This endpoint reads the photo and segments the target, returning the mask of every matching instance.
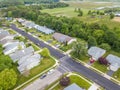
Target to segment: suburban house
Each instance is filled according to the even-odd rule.
[[[28,57],[24,58],[22,58],[20,59],[18,64],[19,64],[18,70],[22,73],[23,73],[27,70],[29,70],[38,65],[39,65],[41,56],[38,54],[34,54],[36,55],[32,55]],[[22,61],[21,62],[21,60],[22,60]]]
[[[17,40],[7,39],[0,41],[0,45],[1,43],[3,48],[4,47],[10,44],[12,44],[20,41]]]
[[[4,36],[0,38],[0,41],[7,39],[14,39],[15,35],[6,35],[8,36]]]
[[[74,83],[70,85],[67,87],[63,89],[65,90],[85,90],[83,89],[76,84]]]
[[[103,49],[95,46],[93,47],[91,47],[88,51],[89,56],[90,55],[92,61],[96,61],[97,60],[101,57],[106,53],[106,50]]]
[[[25,20],[21,18],[17,18],[17,20],[20,24],[21,23],[25,22]]]
[[[9,32],[4,30],[5,31],[0,31],[0,39],[5,36],[10,35],[10,33]]]
[[[22,25],[30,29],[31,29],[32,27],[33,29],[36,24],[34,22],[28,21],[25,20],[25,21],[21,23]]]
[[[9,55],[14,62],[18,61],[19,60],[23,57],[30,54],[34,54],[34,50],[32,46],[26,48],[25,49],[17,51],[14,53]]]
[[[23,42],[15,42],[17,43],[10,44],[4,47],[6,48],[3,50],[3,52],[6,56],[7,55],[12,53],[16,51],[17,50],[25,48],[25,46]]]
[[[120,57],[110,54],[106,57],[106,59],[110,64],[110,69],[113,71],[117,71],[120,67]]]
[[[76,39],[66,35],[59,33],[54,33],[53,36],[54,39],[62,43],[65,43],[70,44],[74,41],[76,41]]]
[[[46,34],[50,34],[54,33],[54,30],[48,28],[44,26],[42,26],[36,25],[34,28],[41,32]]]

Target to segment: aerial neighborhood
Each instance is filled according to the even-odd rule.
[[[120,90],[120,26],[120,0],[114,0],[114,3],[110,0],[48,0],[8,0],[0,0],[0,62],[0,90]]]

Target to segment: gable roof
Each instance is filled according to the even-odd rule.
[[[1,41],[0,40],[0,44],[2,44],[3,45],[8,43],[11,44],[15,42],[20,42],[17,40],[9,39],[5,39]]]
[[[120,57],[110,54],[106,57],[106,59],[107,61],[112,64],[116,64],[116,62],[119,66],[120,68]]]
[[[95,47],[96,46],[92,47],[88,50],[88,54],[94,58],[96,60],[97,60],[105,54],[106,50],[102,49],[103,48]]]
[[[62,42],[68,42],[72,39],[74,39],[72,37],[59,33],[54,33],[53,35],[53,39],[54,37],[57,41]]]
[[[22,50],[16,51],[15,53],[11,54],[10,55],[10,56],[15,63],[16,61],[21,59],[22,57],[34,52],[34,50],[32,46],[29,47]]]
[[[54,33],[54,30],[47,28],[43,26],[36,25],[34,28],[41,32],[45,33],[46,34],[50,34]]]
[[[84,90],[82,88],[77,85],[77,84],[74,83],[70,85],[67,87],[63,89],[65,90]]]
[[[29,70],[29,69],[33,68],[33,67],[38,65],[40,61],[40,57],[42,57],[38,54],[33,54],[35,55],[32,55],[29,57],[23,59],[25,60],[21,59],[23,60],[21,64],[19,64],[18,70],[22,73],[25,69]]]
[[[6,48],[3,50],[4,54],[7,52],[12,51],[9,53],[8,54],[12,53],[18,49],[19,49],[19,45],[23,47],[24,47],[24,43],[22,42],[17,42],[10,44],[4,47]]]

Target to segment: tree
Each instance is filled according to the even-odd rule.
[[[101,56],[98,60],[100,64],[108,65],[108,61],[104,58],[102,57]]]
[[[45,48],[40,52],[41,56],[45,57],[49,57],[50,55],[50,53],[48,49],[46,48]]]
[[[68,86],[70,83],[70,78],[68,77],[63,77],[62,79],[61,77],[60,84],[62,86]]]
[[[15,71],[12,69],[4,69],[0,74],[0,86],[2,89],[3,90],[10,90],[12,87],[13,89],[13,87],[16,83],[17,79],[17,75]]]
[[[81,57],[82,55],[86,55],[87,50],[86,46],[87,46],[85,42],[77,42],[73,47],[73,54],[77,56],[77,57]]]
[[[112,12],[110,15],[110,19],[113,19],[114,18],[114,14]]]
[[[93,33],[93,35],[96,39],[97,43],[100,44],[104,41],[104,31],[102,30],[95,30]]]
[[[103,43],[99,46],[102,48],[108,51],[111,50],[111,46],[107,43]]]
[[[83,12],[84,11],[80,10],[78,16],[83,16]]]
[[[88,38],[88,48],[90,48],[92,46],[96,46],[97,44],[96,39],[94,37],[90,36]]]

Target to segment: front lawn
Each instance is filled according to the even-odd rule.
[[[51,67],[55,64],[55,60],[53,60],[53,59],[49,57],[50,58],[45,58],[41,60],[41,63],[37,66],[30,70],[30,75],[26,77],[18,73],[18,76],[19,80],[17,82],[16,87],[30,79],[36,75]]]
[[[120,81],[120,69],[118,69],[113,75],[114,78]]]
[[[71,83],[70,84],[76,83],[76,84],[82,88],[86,89],[85,90],[89,88],[91,85],[92,84],[90,84],[86,81],[80,77],[75,75],[71,75],[70,78]],[[62,90],[66,87],[62,87],[59,83],[56,87],[53,87],[55,88],[51,90]]]
[[[97,61],[93,63],[92,66],[97,69],[104,73],[105,73],[109,70],[107,70],[107,66],[104,65],[99,63],[98,61]]]

